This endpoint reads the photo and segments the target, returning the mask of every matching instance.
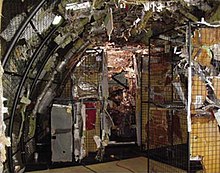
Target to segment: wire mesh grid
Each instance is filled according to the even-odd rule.
[[[97,55],[98,52],[94,51],[91,50],[92,53],[85,53],[82,57],[80,62],[78,62],[77,66],[73,73],[74,82],[73,87],[75,88],[75,92],[72,94],[74,95],[82,99],[83,98],[87,98],[85,99],[92,98],[98,98],[99,94],[99,85],[101,81],[102,63],[102,57],[99,57],[102,55]]]
[[[86,153],[87,155],[92,152],[96,152],[97,151],[97,147],[95,142],[93,138],[95,135],[100,136],[100,106],[99,106],[100,90],[99,88],[101,83],[102,77],[102,69],[103,57],[102,51],[104,50],[96,49],[88,49],[81,58],[72,74],[73,86],[72,85],[73,91],[72,89],[73,100],[75,104],[79,100],[85,104],[86,115],[86,130],[84,136],[85,134],[85,145]]]
[[[21,83],[21,80],[26,73],[28,77],[33,79],[40,68],[39,67],[39,63],[42,58],[44,58],[46,51],[49,48],[46,46],[42,47],[38,55],[35,52],[37,47],[39,48],[45,38],[47,34],[52,28],[50,27],[53,19],[55,15],[53,13],[50,8],[52,5],[49,1],[40,8],[29,22],[19,37],[15,45],[10,52],[4,68],[5,72],[4,77],[4,96],[8,99],[9,115],[12,117],[9,124],[9,135],[12,141],[12,148],[10,151],[10,156],[9,160],[11,169],[17,169],[17,165],[22,165],[21,156],[21,149],[20,136],[23,129],[23,122],[21,114],[22,105],[19,100],[23,95],[28,83],[30,84],[33,81],[31,80]],[[3,18],[1,31],[1,44],[5,46],[2,47],[2,54],[7,55],[8,51],[10,51],[10,46],[9,44],[13,42],[14,37],[21,27],[25,22],[29,15],[32,13],[33,7],[37,5],[41,1],[26,1],[22,3],[21,1],[16,1],[12,3],[8,1],[4,1],[3,6],[3,16],[7,17]],[[35,61],[30,69],[26,70],[33,57],[35,57]],[[34,148],[33,142],[28,142],[26,149],[30,148]],[[11,116],[13,108],[13,106],[16,110],[15,115]],[[17,93],[19,87],[22,87],[21,93]],[[14,100],[17,97],[18,99],[16,104]],[[10,20],[10,22],[6,22],[6,20]],[[28,139],[21,139],[25,141]],[[27,153],[28,158],[30,154]]]
[[[190,40],[181,39],[183,44],[171,43],[173,38],[166,40],[167,37],[151,39],[149,59],[143,59],[142,74],[142,117],[143,121],[147,115],[145,128],[142,137],[142,141],[145,142],[148,153],[149,161],[148,160],[149,171],[160,172],[161,168],[165,172],[170,172],[168,165],[177,168],[174,172],[180,172],[184,171],[191,172],[206,172],[215,173],[220,172],[220,155],[219,150],[220,146],[219,111],[219,52],[220,50],[218,37],[220,33],[219,27],[211,27],[195,25],[189,25],[193,28],[189,36]],[[187,114],[186,107],[188,99],[188,90],[189,84],[191,87],[191,104],[190,115],[192,123],[187,122]],[[191,57],[192,76],[189,76],[189,57]],[[192,86],[187,82],[190,77],[192,81]],[[191,126],[192,130],[189,134],[187,129]],[[191,54],[188,53],[191,49]]]
[[[72,102],[71,93],[72,89],[71,88],[71,79],[69,79],[65,85],[64,89],[63,89],[62,93],[59,98],[59,99],[64,100],[70,101],[68,102],[71,103]]]
[[[4,73],[3,78],[3,83],[4,93],[3,93],[5,98],[7,98],[7,107],[9,108],[9,112],[10,112],[12,104],[13,104],[14,96],[15,98],[16,89],[18,86],[21,79],[21,78],[22,77],[11,74],[8,74]]]
[[[158,39],[154,39],[156,40],[151,40],[152,46],[150,50],[149,65],[148,70],[149,74],[149,81],[148,85],[149,97],[147,130],[148,138],[148,157],[155,160],[171,165],[175,167],[187,170],[187,152],[188,149],[187,144],[187,129],[186,112],[184,104],[184,99],[180,97],[180,95],[184,96],[185,92],[182,88],[180,81],[174,71],[175,63],[174,56],[172,53],[172,43]],[[169,168],[164,167],[165,171],[169,172]],[[152,169],[152,165],[150,163],[149,167]]]
[[[220,28],[218,27],[196,26],[192,25],[193,32],[192,35],[192,62],[193,66],[192,85],[192,102],[191,106],[192,128],[190,139],[191,161],[201,161],[203,168],[205,172],[215,173],[220,172],[220,144],[219,111],[219,90],[220,86],[219,79],[219,56],[220,52],[219,41]],[[197,169],[197,165],[192,167],[192,171]]]
[[[143,149],[147,149],[147,132],[146,134],[147,127],[147,123],[148,105],[148,66],[149,56],[147,55],[148,56],[143,56],[141,60],[141,66],[142,70],[141,75],[141,115],[142,113],[141,122],[141,137],[142,145]]]

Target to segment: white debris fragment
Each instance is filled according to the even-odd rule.
[[[192,157],[194,156],[190,156],[190,161],[202,161],[202,156],[198,156]]]
[[[62,18],[62,16],[58,15],[56,15],[52,23],[53,25],[57,25],[61,22]]]
[[[220,44],[215,44],[210,47],[210,48],[212,51],[214,55],[213,56],[214,59],[218,61],[220,61]]]
[[[104,23],[105,26],[107,31],[107,34],[109,38],[109,41],[111,39],[111,35],[113,31],[114,27],[113,26],[113,13],[111,8],[110,7],[109,12],[106,17]]]
[[[220,24],[213,24],[206,22],[204,18],[201,18],[201,21],[196,23],[201,24],[211,27],[220,27]]]
[[[196,98],[194,103],[192,104],[194,104],[196,109],[200,108],[203,104],[203,96],[201,95],[196,95]]]
[[[162,9],[175,10],[173,4],[174,1],[163,1],[165,2],[159,1],[146,1],[148,2],[144,2],[142,3],[144,7],[144,11],[147,11],[152,10],[154,12],[161,12],[164,10]]]
[[[178,48],[176,45],[174,48],[174,54],[179,55],[183,52],[180,51],[182,50],[178,51],[177,52]]]
[[[99,136],[95,135],[93,138],[96,144],[97,148],[97,149],[101,147],[101,140]]]
[[[25,13],[21,13],[23,14],[16,15],[10,22],[7,27],[0,35],[3,38],[7,41],[10,41],[13,37],[15,33],[24,19],[25,19],[26,16]]]
[[[66,4],[65,10],[66,9],[67,10],[71,10],[75,11],[76,10],[87,9],[91,7],[91,6],[90,2],[85,2],[83,3],[70,3]]]
[[[133,23],[134,27],[135,26],[142,20],[139,18],[137,18]]]
[[[220,126],[220,109],[218,109],[218,111],[214,113],[215,118],[219,126]]]

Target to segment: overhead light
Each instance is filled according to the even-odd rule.
[[[52,23],[53,25],[57,25],[61,23],[60,22],[62,21],[62,16],[58,15],[56,15]]]

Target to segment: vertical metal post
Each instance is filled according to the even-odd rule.
[[[150,160],[149,156],[150,157],[149,155],[150,151],[149,153],[150,145],[150,103],[151,105],[150,98],[150,91],[151,93],[150,84],[151,86],[150,79],[150,64],[151,60],[150,62],[151,56],[151,37],[149,40],[149,49],[148,53],[149,51],[148,64],[148,80],[147,78],[148,82],[148,101],[147,99],[148,105],[148,109],[147,113],[148,111],[147,118],[147,133],[148,131],[147,136],[147,151],[148,161],[147,166],[148,164],[148,168],[147,172],[150,173]]]
[[[72,153],[72,162],[74,162],[74,151],[75,147],[74,142],[75,137],[74,135],[74,131],[75,117],[75,109],[74,105],[75,103],[73,89],[74,86],[73,83],[74,82],[72,78],[70,76],[70,100],[72,109],[71,114],[72,112],[72,139],[73,137],[72,144],[72,150],[73,148]]]
[[[141,63],[140,67],[141,65],[140,72],[141,70],[140,75],[140,105],[141,103],[140,108],[140,147],[141,151],[143,149],[143,145],[142,141],[143,141],[142,137],[143,123],[142,124],[143,118],[143,112],[142,108],[143,110],[143,104],[142,106],[143,102],[143,99],[142,94],[143,94],[142,90],[143,84],[142,79],[143,81],[143,74],[142,76],[143,72],[143,58],[145,57],[141,56]]]
[[[171,134],[172,132],[171,136],[171,140],[172,150],[175,148],[173,148],[174,144],[174,116],[175,110],[172,109],[171,112],[171,121],[172,119],[171,126]],[[171,76],[172,74],[171,78],[173,82],[174,79],[174,69],[173,71],[174,67],[174,63],[173,63],[171,65],[171,74],[172,72]],[[171,94],[172,102],[174,102],[174,88],[172,87],[174,87],[171,83],[171,92],[172,92]],[[173,49],[171,49],[172,53],[171,51],[171,59],[172,63],[174,60],[174,53]],[[172,151],[172,152],[172,158],[174,154],[173,152],[175,152],[176,151]],[[170,43],[172,47],[172,43],[170,41]]]
[[[191,128],[191,103],[192,87],[192,74],[191,57],[192,50],[191,39],[191,24],[189,21],[187,29],[187,36],[186,43],[188,54],[188,80],[187,97],[188,95],[187,100],[187,132],[188,149],[188,165],[187,169],[188,173],[190,173],[190,142],[190,134],[192,129]]]

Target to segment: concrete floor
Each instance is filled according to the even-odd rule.
[[[128,159],[117,161],[110,162],[97,164],[89,165],[85,167],[83,166],[78,166],[63,168],[58,169],[54,169],[39,171],[34,171],[29,173],[93,173],[121,173],[146,173],[147,171],[147,158],[143,157],[138,157],[136,158]],[[160,173],[158,172],[165,173],[186,173],[186,171],[181,170],[171,166],[154,161],[150,160],[150,172],[155,173]]]

